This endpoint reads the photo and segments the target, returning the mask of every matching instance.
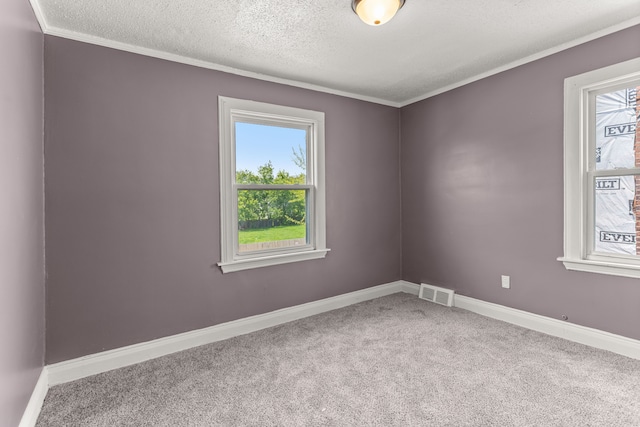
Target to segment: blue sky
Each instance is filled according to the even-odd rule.
[[[256,124],[236,122],[235,126],[236,138],[236,170],[249,170],[257,173],[257,168],[271,161],[274,167],[274,174],[283,169],[293,175],[297,175],[303,171],[294,164],[292,149],[300,147],[306,152],[306,130]]]

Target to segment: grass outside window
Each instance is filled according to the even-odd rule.
[[[238,234],[239,244],[246,244],[286,240],[297,239],[301,239],[306,237],[306,227],[305,223],[300,225],[284,226],[265,228],[239,230]]]

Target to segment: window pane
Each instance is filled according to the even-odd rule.
[[[595,178],[595,251],[616,254],[638,255],[637,245],[638,225],[637,217],[640,212],[640,194],[635,189],[640,189],[640,175],[634,176],[620,176]]]
[[[306,190],[238,190],[238,231],[239,253],[272,249],[287,248],[306,245],[308,241],[306,224],[307,212]]]
[[[630,87],[624,89],[596,96],[596,151],[595,155],[596,165],[596,170],[607,170],[623,168],[632,168],[640,165],[639,161],[640,157],[636,157],[637,148],[634,144],[638,120],[636,111],[637,87]]]
[[[287,184],[294,183],[306,183],[306,161],[307,155],[306,130],[301,129],[239,122],[235,122],[236,146],[236,181],[241,184],[258,183],[268,184],[275,183]]]

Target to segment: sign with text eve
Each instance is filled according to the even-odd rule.
[[[625,233],[605,231],[600,231],[600,242],[609,242],[623,244],[635,244],[636,238],[635,234],[631,233]]]
[[[622,124],[617,124],[613,125],[605,126],[604,131],[605,133],[605,137],[611,137],[623,135],[635,135],[637,127],[636,123],[626,123]]]

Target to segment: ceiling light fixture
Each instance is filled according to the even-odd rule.
[[[396,13],[404,4],[406,0],[352,0],[352,7],[354,11],[360,18],[364,22],[369,25],[376,26],[382,25],[392,19]]]

